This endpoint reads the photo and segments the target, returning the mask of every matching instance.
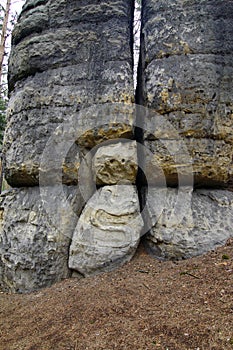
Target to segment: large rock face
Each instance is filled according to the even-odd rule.
[[[89,187],[93,175],[91,171],[92,158],[85,157],[93,147],[106,140],[122,138],[133,139],[134,108],[133,71],[132,39],[133,1],[113,0],[107,1],[47,1],[27,0],[13,34],[12,50],[9,66],[9,81],[10,99],[8,111],[8,121],[4,144],[6,160],[5,175],[10,186],[23,188],[6,194],[2,199],[2,207],[4,211],[2,218],[0,249],[1,262],[0,271],[2,288],[14,291],[27,291],[43,287],[70,275],[71,271],[68,266],[69,248],[80,211],[95,189]],[[73,193],[76,209],[75,213],[60,200],[61,183],[70,185],[65,191]],[[73,192],[72,185],[79,185],[79,176],[85,179],[86,193]],[[40,194],[41,185],[47,186],[47,193]],[[135,180],[137,168],[134,163],[133,180]],[[136,158],[136,148],[134,143],[133,157]],[[88,166],[83,170],[82,166],[86,161]],[[44,199],[42,204],[40,196]]]
[[[155,256],[162,259],[179,259],[201,254],[223,243],[232,235],[233,209],[232,193],[222,189],[233,184],[233,81],[233,29],[232,25],[233,3],[225,0],[143,0],[141,51],[136,98],[141,107],[135,109],[133,85],[133,0],[79,1],[27,0],[13,34],[13,42],[9,68],[9,83],[10,97],[7,128],[5,136],[6,178],[13,189],[1,197],[0,257],[0,286],[5,290],[24,292],[41,288],[78,272],[85,276],[112,269],[131,259],[140,241],[140,236],[145,234],[146,245]],[[220,188],[192,190],[193,179],[196,187]]]
[[[194,179],[195,185],[203,187],[217,186],[217,184],[227,184],[229,179],[229,173],[231,172],[233,151],[232,145],[220,140],[190,138],[186,140],[179,139],[177,140],[145,140],[144,145],[151,152],[145,153],[144,164],[145,162],[145,171],[150,175],[148,180],[152,185],[156,185],[159,180],[156,172],[153,172],[153,166],[157,166],[164,175],[169,185],[176,186],[181,178],[183,183],[186,183],[192,180],[192,175],[194,175]]]
[[[134,186],[126,185],[117,185],[115,186],[106,186],[96,192],[88,202],[79,220],[74,233],[70,250],[69,267],[86,276],[97,273],[101,271],[108,271],[118,266],[131,259],[134,254],[139,242],[141,230],[143,227],[143,221],[140,212],[138,197]]]
[[[148,195],[144,197],[148,211],[144,221],[149,231],[145,239],[146,244],[152,254],[162,259],[179,259],[201,254],[222,244],[232,235],[231,228],[233,219],[232,202],[232,193],[227,191],[200,190],[192,192],[193,179],[195,187],[228,187],[232,184],[233,166],[233,137],[233,100],[232,96],[233,86],[231,77],[233,72],[232,62],[233,54],[233,29],[232,25],[233,3],[224,1],[186,1],[144,0],[142,21],[141,74],[139,81],[138,96],[145,106],[151,109],[144,122],[142,140],[145,147],[140,156],[143,160],[143,164],[149,186]],[[177,203],[177,192],[184,191],[189,184],[191,189]],[[163,185],[165,180],[168,186],[179,186],[178,190],[169,188],[165,197],[165,188],[155,187]]]
[[[103,116],[89,113],[81,116],[78,112],[88,106],[113,102],[133,102],[134,98],[132,71],[132,29],[133,1],[113,0],[106,2],[94,1],[78,2],[72,1],[68,3],[60,1],[27,1],[13,34],[13,43],[12,52],[9,64],[9,85],[11,93],[8,116],[8,122],[5,140],[6,158],[6,177],[11,186],[22,186],[37,185],[40,160],[47,141],[58,125],[73,118],[80,126],[80,132],[84,125],[89,129],[83,131],[81,143],[90,146],[90,136],[93,140],[93,127],[99,128],[103,126],[99,136],[95,129],[95,137],[122,137],[132,137],[132,114],[126,115],[124,121],[115,120],[115,115],[109,115],[107,120],[97,119]],[[64,182],[69,184],[74,176],[73,171],[68,178],[69,171],[64,178]]]
[[[38,187],[17,189],[7,192],[1,198],[0,211],[1,209],[0,250],[0,268],[2,276],[0,283],[1,289],[13,292],[22,292],[35,290],[39,288],[48,286],[59,280],[70,276],[70,271],[68,267],[68,253],[72,235],[77,223],[78,217],[81,211],[83,203],[82,197],[77,188],[72,186],[68,187],[64,186],[64,188],[44,188],[42,197]]]
[[[145,243],[150,252],[159,259],[178,259],[189,258],[193,256],[202,254],[208,251],[212,250],[221,245],[224,245],[228,238],[232,237],[233,213],[233,192],[222,190],[199,190],[192,192],[192,189],[184,188],[183,193],[179,194],[179,190],[175,189],[167,189],[151,188],[147,199],[148,209],[148,215],[145,219],[148,223],[149,232],[146,236]],[[161,210],[157,210],[159,205]],[[163,204],[161,208],[161,201]]]
[[[195,183],[200,186],[212,185],[219,186],[227,186],[232,180],[233,169],[232,164],[233,149],[232,145],[233,111],[233,99],[232,95],[233,85],[232,77],[233,73],[232,59],[233,55],[233,29],[232,24],[233,4],[224,0],[219,1],[199,0],[192,1],[164,0],[143,0],[142,33],[143,37],[142,56],[143,83],[141,87],[141,93],[144,97],[144,102],[147,107],[155,109],[155,113],[166,119],[177,131],[176,140],[187,139],[187,147],[193,159],[193,172]],[[168,183],[174,186],[178,183],[174,176],[174,165],[169,159],[170,155],[169,151],[165,149],[160,150],[156,141],[153,147],[156,158],[160,158],[160,164],[166,175]],[[165,132],[155,137],[168,143],[174,141],[174,135],[170,135]],[[148,134],[143,137],[148,141]],[[152,128],[151,134],[157,131]]]

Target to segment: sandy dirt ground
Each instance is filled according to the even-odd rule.
[[[233,349],[233,240],[229,240],[225,246],[203,256],[184,261],[174,262],[161,262],[147,255],[141,245],[134,259],[119,269],[115,271],[84,279],[67,279],[51,287],[33,293],[20,295],[0,293],[0,350],[70,350],[99,349],[110,350],[114,349],[137,350],[157,349],[170,350],[222,350]]]

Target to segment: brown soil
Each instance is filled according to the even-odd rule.
[[[233,243],[231,239],[226,246],[200,257],[178,262],[160,262],[150,257],[140,248],[134,259],[118,270],[82,280],[72,279],[66,280],[51,287],[34,293],[21,295],[0,294],[0,350],[53,350],[116,349],[137,350],[141,349],[198,350],[222,350],[233,349]]]

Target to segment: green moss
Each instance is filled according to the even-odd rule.
[[[222,257],[223,260],[229,260],[230,258],[227,254],[223,254]]]

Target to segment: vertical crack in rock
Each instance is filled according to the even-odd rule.
[[[138,245],[140,238],[140,234],[143,227],[143,221],[140,213],[138,200],[135,200],[136,190],[132,184],[136,183],[137,163],[137,157],[136,142],[132,141],[128,142],[111,142],[105,145],[100,145],[96,152],[92,161],[93,172],[95,177],[94,181],[99,185],[104,186],[96,192],[89,200],[79,220],[77,228],[74,234],[70,250],[69,266],[74,270],[84,275],[89,275],[111,269],[130,259],[133,255]],[[125,206],[131,198],[133,201],[130,205],[134,215],[124,211]],[[131,48],[135,47],[135,37],[131,36]],[[131,35],[133,35],[133,18],[132,16],[131,27]],[[104,197],[106,209],[102,209],[103,203],[102,202]],[[132,59],[135,58],[134,51],[132,50]],[[118,215],[115,211],[115,205],[117,207]],[[105,225],[102,224],[105,217],[106,219]],[[130,231],[131,238],[127,237]],[[131,138],[136,138],[134,133]],[[134,228],[132,233],[130,226]],[[109,198],[105,197],[107,192]],[[106,186],[107,185],[112,185],[112,187]]]
[[[145,118],[143,107],[145,103],[143,81],[144,83],[144,39],[142,29],[143,7],[143,2],[141,2],[141,12],[139,18],[140,18],[139,47],[137,67],[136,66],[137,71],[136,88],[135,94],[136,110],[136,121],[135,134],[135,138],[138,143],[139,144],[143,145],[143,133],[144,123],[143,118]],[[141,212],[143,212],[143,208],[145,211],[146,195],[146,186],[147,180],[143,171],[144,160],[144,156],[142,148],[138,146],[137,152],[139,168],[138,167],[137,182],[137,187]],[[143,217],[144,221],[146,219],[144,215]]]
[[[141,13],[142,9],[141,5],[141,1],[137,2],[139,1],[135,0],[134,13],[133,32],[133,49],[134,69],[134,83],[135,91],[137,86],[138,72],[138,67],[140,52],[140,43],[141,23]]]

